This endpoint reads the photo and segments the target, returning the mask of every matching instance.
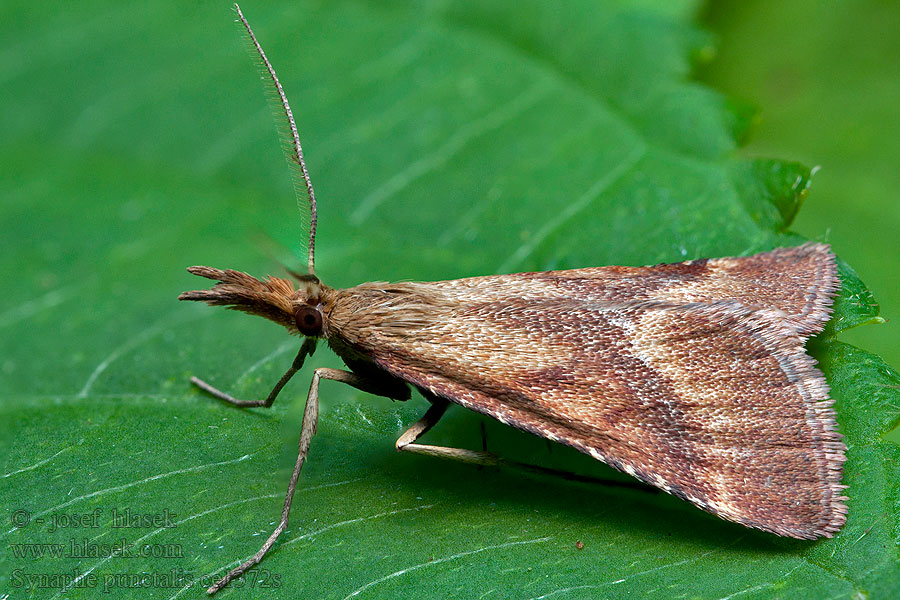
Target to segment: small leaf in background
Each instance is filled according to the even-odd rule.
[[[715,30],[720,39],[720,54],[702,70],[702,78],[711,85],[757,107],[756,123],[742,156],[788,156],[818,166],[809,203],[800,212],[793,229],[812,239],[831,242],[870,285],[881,306],[881,315],[890,322],[900,314],[900,235],[900,204],[895,200],[900,181],[897,159],[900,154],[900,80],[890,68],[900,54],[900,3],[859,0],[838,3],[825,10],[814,0],[783,2],[776,0],[729,0],[706,3],[705,25]],[[900,365],[900,352],[894,322],[885,327],[861,327],[844,336],[852,343],[878,352],[890,365]]]

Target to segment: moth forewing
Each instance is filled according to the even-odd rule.
[[[835,263],[826,245],[809,244],[753,256],[634,268],[615,267],[483,277],[426,284],[366,285],[335,292],[329,342],[335,350],[367,356],[379,367],[421,389],[524,430],[573,447],[727,519],[778,534],[801,538],[829,536],[843,525],[845,510],[840,481],[844,453],[824,379],[802,346],[806,337],[822,329],[838,286]],[[773,271],[795,284],[787,286]]]
[[[315,369],[301,426],[300,447],[279,524],[257,553],[234,568],[207,590],[211,595],[261,561],[287,525],[293,495],[316,427],[320,379],[332,379],[382,397],[405,400],[415,386],[433,406],[396,441],[397,449],[483,464],[497,464],[497,458],[483,452],[417,444],[452,402],[550,440],[566,444],[728,520],[781,535],[802,538],[830,537],[844,524],[846,511],[841,474],[844,452],[826,382],[803,347],[807,338],[823,329],[839,286],[834,258],[826,244],[807,244],[744,257],[699,260],[648,267],[603,267],[479,277],[435,282],[367,283],[341,291],[327,287],[314,275],[315,199],[290,107],[271,64],[236,4],[237,14],[275,94],[290,137],[289,159],[299,173],[298,195],[308,197],[311,218],[307,273],[296,275],[297,283],[274,276],[261,280],[242,272],[197,266],[188,271],[217,282],[211,289],[185,292],[178,299],[204,302],[264,317],[305,338],[295,359],[264,400],[238,400],[195,377],[191,382],[219,399],[239,407],[268,407],[324,338],[350,370]]]

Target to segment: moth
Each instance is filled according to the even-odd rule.
[[[182,292],[180,300],[200,301],[268,318],[303,339],[294,361],[264,400],[238,400],[195,377],[190,381],[213,396],[238,407],[268,407],[322,340],[345,362],[347,370],[315,369],[302,421],[298,456],[288,487],[280,523],[257,553],[206,590],[213,594],[260,561],[286,527],[295,489],[316,427],[320,380],[334,380],[378,396],[407,401],[414,387],[431,404],[426,413],[396,440],[397,450],[490,465],[496,458],[484,452],[422,444],[417,440],[439,421],[451,402],[555,442],[565,444],[727,520],[783,536],[805,539],[833,536],[846,520],[841,478],[845,454],[825,379],[803,347],[806,340],[823,329],[839,286],[835,260],[827,245],[811,243],[744,257],[706,259],[644,267],[597,267],[558,271],[496,275],[435,282],[366,283],[347,289],[331,289],[314,274],[316,202],[291,109],[275,72],[238,5],[236,12],[268,81],[288,133],[287,154],[309,207],[308,271],[290,280],[271,276],[261,279],[233,270],[194,266],[188,272],[217,282],[211,289]]]

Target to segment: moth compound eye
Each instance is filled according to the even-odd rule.
[[[321,333],[323,324],[323,318],[321,312],[312,306],[304,305],[299,308],[295,314],[296,325],[301,333],[306,336],[316,336]]]

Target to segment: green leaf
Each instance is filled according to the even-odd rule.
[[[308,378],[315,367],[341,365],[322,348],[269,410],[229,408],[189,388],[194,373],[240,397],[262,397],[289,364],[299,342],[261,319],[176,302],[177,293],[203,284],[183,271],[196,263],[280,275],[276,260],[288,261],[301,236],[289,180],[258,83],[225,8],[155,3],[146,7],[6,8],[4,22],[18,24],[0,41],[0,77],[8,94],[1,112],[0,196],[7,248],[0,261],[9,276],[2,302],[2,496],[5,521],[0,590],[37,597],[92,598],[107,589],[110,597],[204,597],[200,579],[254,554],[277,521],[293,461]],[[736,160],[732,154],[747,118],[716,92],[690,80],[692,62],[708,54],[710,39],[690,24],[690,2],[657,9],[651,2],[523,2],[504,4],[311,3],[244,8],[292,100],[320,203],[317,272],[330,285],[345,286],[368,280],[437,279],[510,271],[669,261],[746,254],[803,241],[787,229],[808,186],[809,170],[789,162]],[[423,398],[395,404],[327,381],[321,386],[321,418],[286,531],[254,577],[221,592],[223,597],[421,598],[770,597],[892,597],[900,591],[897,564],[898,448],[881,439],[897,423],[899,377],[876,357],[837,341],[840,330],[877,318],[875,301],[849,267],[841,266],[844,285],[831,328],[810,346],[829,378],[848,449],[849,520],[834,540],[791,541],[726,523],[666,494],[460,465],[394,452],[394,438],[425,411]],[[629,480],[586,456],[455,408],[426,439],[431,443],[480,449],[482,424],[488,448],[510,458],[597,477]],[[114,511],[157,516],[130,528],[115,527]],[[62,544],[62,556],[35,557],[27,544]],[[147,557],[103,556],[122,539]],[[75,556],[82,547],[100,556]]]

